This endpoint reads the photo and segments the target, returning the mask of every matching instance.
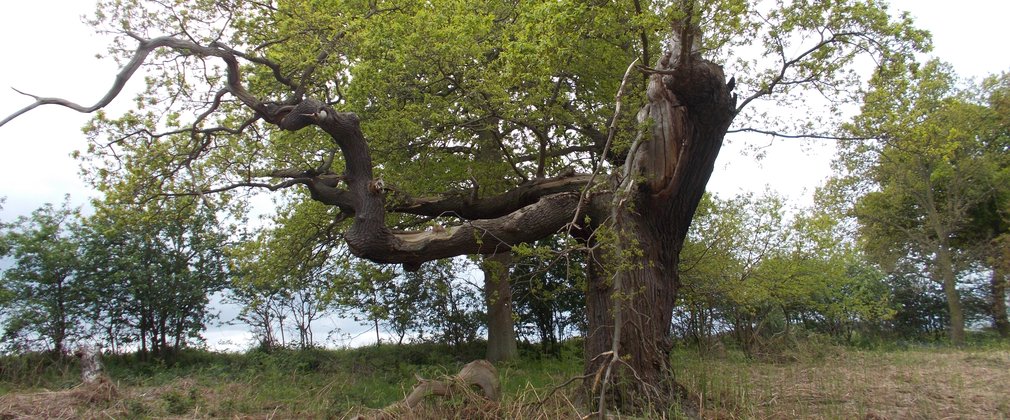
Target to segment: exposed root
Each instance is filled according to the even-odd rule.
[[[438,380],[427,379],[417,376],[418,382],[410,393],[402,400],[387,407],[371,416],[361,415],[354,417],[355,420],[373,419],[383,419],[403,417],[411,417],[410,412],[419,405],[428,396],[435,395],[447,398],[460,397],[469,402],[484,404],[490,401],[498,401],[501,395],[500,384],[497,371],[491,363],[485,360],[476,360],[465,365],[458,374]],[[475,392],[474,388],[478,388],[480,393]]]

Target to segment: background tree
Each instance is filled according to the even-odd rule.
[[[853,333],[877,327],[891,315],[889,295],[882,275],[870,266],[850,241],[846,241],[837,225],[839,217],[822,211],[785,209],[783,198],[770,193],[757,197],[746,195],[727,200],[710,197],[704,200],[683,255],[684,306],[679,311],[679,325],[684,335],[704,346],[713,344],[718,335],[731,333],[747,355],[761,356],[784,349],[782,345],[792,345],[796,329],[827,334],[848,340]]]
[[[261,347],[268,350],[277,344],[285,345],[285,327],[292,326],[297,337],[297,347],[309,348],[319,344],[313,334],[313,322],[335,312],[336,298],[333,292],[335,272],[346,258],[335,254],[332,233],[332,215],[327,214],[329,209],[311,201],[294,201],[287,204],[267,228],[231,249],[230,258],[234,272],[230,286],[231,299],[243,306],[238,319],[254,327],[258,333]]]
[[[990,312],[994,329],[1004,338],[1010,337],[1010,320],[1008,320],[1007,293],[1010,288],[1010,226],[1010,153],[1006,150],[1010,142],[1010,74],[1004,73],[986,78],[973,95],[978,101],[986,106],[985,131],[979,134],[991,138],[984,152],[993,171],[990,183],[993,189],[989,199],[981,203],[972,210],[972,236],[963,239],[976,253],[979,264],[990,270],[989,293]]]
[[[521,247],[516,251],[518,255],[511,271],[517,331],[529,341],[538,340],[544,353],[558,354],[561,340],[586,331],[585,311],[585,265],[583,252],[570,252],[570,246],[565,244],[563,238],[558,236],[535,242],[532,247]]]
[[[47,204],[32,212],[30,216],[22,216],[8,226],[0,226],[0,256],[11,256],[12,264],[2,272],[2,286],[0,290],[0,322],[3,326],[3,344],[13,351],[47,350],[58,356],[66,354],[69,343],[84,332],[83,320],[85,314],[83,310],[79,269],[78,239],[72,233],[78,229],[78,210],[70,208],[68,199],[59,207]]]
[[[427,320],[427,331],[435,340],[459,348],[468,343],[474,342],[479,336],[480,331],[486,324],[482,294],[479,286],[470,283],[459,275],[464,271],[460,265],[466,262],[453,260],[426,263],[427,268],[406,274],[410,276],[423,276],[431,290],[430,297],[420,308],[423,319]]]
[[[333,290],[343,316],[349,316],[363,325],[369,325],[375,330],[376,345],[382,345],[382,327],[388,320],[392,320],[391,329],[397,338],[397,342],[401,343],[408,333],[411,323],[402,317],[404,311],[410,313],[409,318],[420,317],[420,303],[429,295],[423,294],[408,297],[401,295],[397,287],[399,275],[394,268],[363,262],[345,260],[336,276]]]
[[[950,67],[934,61],[921,65],[895,60],[889,67],[878,71],[861,113],[848,128],[854,135],[878,138],[875,142],[852,143],[842,149],[841,160],[850,182],[869,193],[861,195],[853,210],[861,225],[861,236],[871,255],[886,268],[895,268],[901,259],[910,262],[901,266],[917,270],[928,270],[932,279],[942,284],[950,319],[950,336],[953,343],[963,346],[965,337],[965,317],[958,282],[968,273],[973,248],[989,246],[990,239],[966,241],[969,237],[979,238],[972,230],[973,221],[980,208],[996,199],[1000,183],[1001,161],[1005,161],[1002,139],[992,130],[990,110],[959,87]]]
[[[103,325],[112,340],[136,342],[144,354],[168,355],[198,338],[213,315],[209,310],[209,296],[222,290],[225,284],[225,263],[222,252],[226,238],[213,210],[200,204],[196,197],[141,203],[123,202],[120,196],[109,194],[103,202],[95,202],[95,214],[85,221],[88,234],[84,243],[94,319],[97,325]]]

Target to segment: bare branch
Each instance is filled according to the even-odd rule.
[[[89,106],[84,106],[68,100],[60,98],[41,97],[20,92],[35,99],[34,103],[12,114],[0,122],[0,127],[17,117],[41,105],[58,105],[69,108],[82,113],[91,113],[106,106],[120,94],[125,85],[142,65],[150,53],[160,48],[170,48],[183,51],[188,51],[199,56],[214,56],[223,59],[227,66],[227,91],[251,108],[264,115],[269,114],[266,106],[254,97],[241,85],[238,61],[234,54],[220,47],[211,47],[199,45],[193,42],[170,37],[162,37],[151,39],[146,39],[134,33],[127,34],[138,40],[140,44],[131,60],[123,67],[117,75],[112,87],[98,102]]]
[[[781,85],[788,70],[807,57],[824,47],[837,42],[844,42],[844,39],[850,36],[860,35],[859,33],[851,32],[841,32],[843,33],[832,34],[831,38],[823,39],[815,45],[791,59],[786,58],[783,50],[780,45],[779,51],[782,59],[782,64],[777,75],[770,81],[766,87],[755,92],[740,103],[736,108],[736,112],[739,113],[749,104],[753,101],[763,96],[771,95],[775,87]]]
[[[782,138],[799,139],[819,139],[845,141],[857,141],[874,140],[874,138],[862,137],[836,136],[812,133],[788,134],[772,131],[753,128],[743,128],[739,129],[728,130],[727,133],[735,133],[750,132]]]

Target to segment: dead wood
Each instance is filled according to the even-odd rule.
[[[501,398],[500,383],[496,368],[486,360],[476,360],[467,364],[455,375],[445,377],[439,380],[427,379],[417,376],[418,382],[404,399],[370,415],[358,415],[352,420],[363,420],[371,418],[380,419],[410,417],[409,412],[418,407],[425,398],[432,395],[448,398],[459,396],[468,401],[475,401],[479,403],[485,403],[489,401],[497,401]]]
[[[485,360],[476,360],[465,365],[458,374],[441,380],[431,380],[418,377],[418,384],[414,386],[413,390],[401,403],[410,408],[417,406],[424,398],[430,395],[436,395],[450,398],[454,395],[472,393],[473,387],[478,387],[486,399],[496,401],[500,399],[500,385],[496,369],[491,363]]]

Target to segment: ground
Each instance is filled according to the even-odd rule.
[[[581,358],[574,344],[558,357],[538,357],[529,350],[520,361],[499,366],[504,398],[499,403],[464,397],[446,401],[430,401],[409,416],[402,410],[380,410],[402,398],[415,382],[414,373],[430,378],[454,372],[479,349],[445,349],[432,346],[386,347],[338,351],[290,351],[228,355],[194,352],[182,355],[173,363],[137,361],[133,356],[107,359],[115,390],[74,385],[75,368],[62,365],[32,366],[25,358],[0,361],[0,418],[348,418],[360,414],[371,416],[397,413],[400,417],[479,418],[578,418],[576,385],[558,386],[581,372]],[[679,381],[702,400],[703,417],[717,419],[863,418],[870,419],[1010,418],[1010,399],[1006,398],[1010,375],[1010,346],[1004,344],[962,349],[918,345],[903,349],[863,350],[822,344],[772,361],[748,359],[735,350],[708,351],[703,358],[696,348],[683,348],[673,353]]]
[[[1010,352],[1005,349],[969,350],[921,349],[898,351],[859,351],[841,350],[820,359],[779,363],[749,363],[721,358],[716,359],[688,358],[683,361],[681,380],[691,389],[708,395],[701,400],[708,402],[705,412],[707,418],[769,418],[774,419],[829,418],[897,419],[1010,418],[1010,401],[1007,397],[1007,386],[1010,382]]]

